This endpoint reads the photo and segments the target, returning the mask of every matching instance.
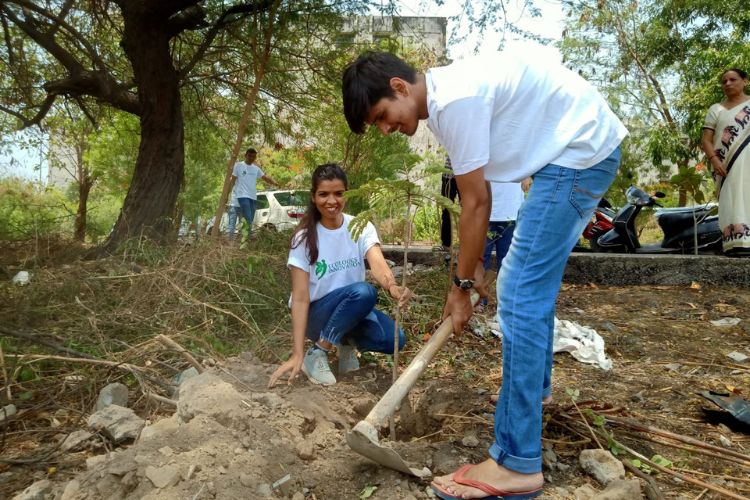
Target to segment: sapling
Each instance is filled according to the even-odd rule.
[[[453,214],[459,212],[459,207],[435,190],[427,187],[424,181],[429,176],[442,173],[447,170],[441,166],[421,166],[422,157],[413,153],[399,153],[384,158],[383,163],[396,173],[396,179],[375,179],[358,188],[347,192],[347,197],[367,199],[369,205],[368,209],[361,212],[351,221],[349,228],[355,241],[364,229],[368,221],[376,219],[377,215],[388,211],[394,207],[403,206],[405,223],[402,237],[404,244],[403,269],[400,286],[407,287],[408,252],[412,239],[412,229],[417,211],[428,205],[435,205],[439,210],[444,208]],[[392,383],[398,378],[399,353],[398,344],[399,338],[398,331],[401,315],[400,308],[397,308],[395,315]],[[391,419],[391,437],[395,439],[394,423]]]

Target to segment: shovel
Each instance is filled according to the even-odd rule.
[[[346,435],[347,442],[352,450],[380,464],[395,470],[421,478],[426,478],[432,475],[431,471],[426,467],[419,469],[411,467],[392,449],[379,443],[378,432],[392,415],[403,399],[408,393],[424,370],[452,333],[451,317],[447,317],[441,324],[429,340],[420,350],[405,370],[373,408],[364,420],[359,421]],[[471,301],[473,306],[478,301],[478,295],[472,291]]]

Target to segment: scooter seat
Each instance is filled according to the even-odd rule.
[[[690,209],[685,211],[661,212],[656,214],[659,225],[663,228],[669,228],[669,232],[674,232],[688,227],[692,227],[694,223],[694,219],[699,222],[712,213],[710,208],[706,209],[702,208]]]

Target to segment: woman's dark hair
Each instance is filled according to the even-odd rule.
[[[342,83],[342,91],[345,117],[350,128],[353,132],[360,134],[365,131],[365,124],[371,108],[375,104],[384,97],[389,98],[394,96],[394,91],[389,84],[392,77],[402,78],[412,85],[416,82],[416,70],[395,55],[385,52],[364,52],[356,60],[347,66],[343,74]]]
[[[321,217],[314,200],[315,194],[319,186],[322,181],[340,180],[344,183],[344,188],[348,190],[348,180],[345,172],[338,164],[328,163],[317,166],[312,175],[312,184],[310,192],[310,199],[305,214],[296,228],[292,237],[292,248],[296,248],[304,242],[306,245],[308,260],[311,265],[317,261],[318,257],[317,223],[320,221]],[[297,239],[298,233],[301,233],[299,238]]]
[[[731,72],[729,71],[734,72],[738,74],[741,78],[746,80],[748,77],[748,73],[745,71],[741,69],[737,68],[729,68],[722,72],[722,73],[719,80],[721,81],[726,73]]]

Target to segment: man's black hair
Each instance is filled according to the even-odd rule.
[[[391,78],[396,77],[401,78],[411,84],[416,82],[416,70],[395,55],[385,52],[365,52],[345,68],[342,80],[342,88],[344,112],[348,125],[353,132],[360,134],[364,132],[366,123],[371,107],[383,98],[390,98],[394,96],[394,92],[390,85]]]
[[[252,153],[257,154],[257,152],[255,148],[248,148],[245,153],[247,155],[248,153]]]

